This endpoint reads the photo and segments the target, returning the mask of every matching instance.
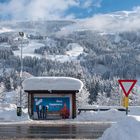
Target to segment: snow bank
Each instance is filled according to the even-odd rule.
[[[124,119],[116,124],[115,123],[112,127],[107,129],[101,138],[98,139],[100,140],[140,140],[140,131],[139,133],[140,127],[140,122],[138,122],[135,118],[131,117],[128,117]]]
[[[125,112],[122,112],[115,109],[110,109],[112,110],[104,111],[93,111],[81,112],[77,117],[75,120],[76,121],[106,121],[115,122],[120,120],[121,119],[126,117]]]
[[[13,122],[29,120],[28,112],[27,109],[23,109],[22,116],[20,117],[18,117],[16,112],[17,108],[15,104],[8,104],[4,103],[6,104],[2,103],[4,104],[0,104],[0,122]]]
[[[83,85],[82,81],[79,80],[74,78],[66,77],[34,77],[26,79],[23,83],[23,89],[26,90],[50,90],[48,91],[55,90],[81,90],[83,86]]]
[[[90,106],[85,106],[85,108],[90,109],[92,108],[97,109],[111,109],[107,111],[87,111],[83,112],[83,110],[78,116],[77,114],[77,118],[74,120],[79,121],[104,121],[117,122],[127,117],[126,114],[126,112],[124,111],[119,111],[116,109],[121,108],[123,107],[115,106],[101,106],[95,105],[97,106],[93,105],[95,106],[88,105]],[[140,120],[140,106],[132,106],[128,108],[130,109],[129,110],[128,115],[131,116],[135,117],[139,122]]]

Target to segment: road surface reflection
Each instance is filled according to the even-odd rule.
[[[102,136],[103,132],[112,125],[109,123],[98,123],[96,124],[71,124],[59,125],[61,124],[56,125],[56,124],[51,125],[43,124],[45,125],[37,124],[30,124],[6,125],[0,125],[0,138],[57,138],[68,139],[66,138],[75,139],[96,139]]]

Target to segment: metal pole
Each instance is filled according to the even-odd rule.
[[[24,33],[23,32],[19,32],[19,34],[21,37],[21,50],[20,59],[21,63],[20,76],[20,102],[19,100],[20,104],[19,103],[20,106],[20,112],[22,112],[22,83],[23,69],[23,54],[22,56],[23,50],[23,41]],[[20,115],[21,117],[21,114]]]
[[[22,97],[22,78],[23,68],[23,64],[22,51],[22,41],[23,37],[21,40],[21,58],[20,56],[21,60],[21,64],[20,77],[20,108],[22,105],[21,101],[22,103],[22,101],[21,97],[22,99],[21,95]]]
[[[126,115],[128,115],[128,107],[126,107]]]

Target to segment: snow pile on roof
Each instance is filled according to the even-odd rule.
[[[8,104],[4,103],[6,104],[2,103],[4,104],[0,104],[0,122],[9,122],[22,121],[29,120],[28,112],[27,109],[23,109],[22,112],[22,116],[20,117],[18,117],[16,112],[17,108],[15,104]]]
[[[103,135],[99,140],[140,140],[140,131],[139,133],[140,127],[140,122],[139,122],[135,119],[132,117],[128,117],[124,119],[116,124],[115,124],[110,128],[107,129]]]
[[[47,91],[56,90],[81,90],[83,86],[83,85],[82,81],[79,80],[74,78],[66,77],[34,77],[26,79],[23,83],[23,89],[26,90],[49,90]]]

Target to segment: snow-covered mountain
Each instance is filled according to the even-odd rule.
[[[1,71],[0,78],[0,82],[4,82],[6,88],[17,88],[19,83],[12,82],[13,86],[5,84],[10,82],[11,78],[14,81],[18,81],[20,68],[20,60],[21,46],[23,49],[23,57],[24,71],[32,75],[37,76],[69,76],[81,79],[85,84],[85,89],[89,91],[90,95],[89,99],[91,103],[97,102],[98,97],[100,101],[100,96],[104,96],[104,99],[110,97],[110,105],[113,99],[111,96],[115,93],[119,92],[117,80],[120,78],[125,79],[130,79],[139,78],[140,72],[139,73],[140,65],[140,35],[139,26],[136,25],[139,23],[139,11],[129,12],[125,11],[101,15],[97,15],[92,18],[84,20],[60,21],[40,21],[8,22],[4,22],[0,23],[0,67]],[[19,36],[19,31],[23,31],[25,35],[22,41]],[[138,104],[138,101],[132,95],[132,100],[134,99]],[[117,106],[119,104],[118,98],[116,98],[117,102],[116,101]],[[130,103],[135,104],[133,101]],[[8,78],[6,75],[8,72]]]

